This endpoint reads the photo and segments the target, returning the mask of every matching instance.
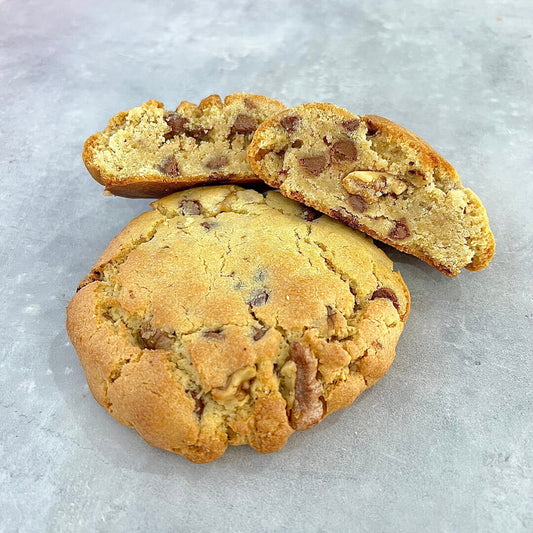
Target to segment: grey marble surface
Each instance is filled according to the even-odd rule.
[[[0,531],[253,531],[470,532],[533,531],[533,415],[532,411],[533,294],[532,272],[533,220],[533,74],[533,10],[529,0],[448,2],[414,0],[302,2],[263,2],[33,1],[0,0],[0,69],[1,275],[0,414]],[[412,293],[412,313],[398,347],[396,360],[386,377],[343,412],[336,413],[310,431],[294,435],[282,451],[265,457],[246,447],[230,449],[221,460],[201,467],[147,445],[130,429],[120,426],[90,397],[81,366],[64,330],[65,308],[78,283],[114,235],[134,216],[147,209],[148,201],[106,197],[84,169],[80,155],[83,141],[117,112],[156,97],[170,107],[185,99],[196,102],[214,92],[224,95],[237,90],[262,93],[294,105],[309,101],[331,101],[356,113],[376,113],[390,118],[417,132],[454,164],[466,185],[476,191],[486,205],[497,242],[497,253],[489,269],[448,279],[420,261],[391,250],[391,255]]]

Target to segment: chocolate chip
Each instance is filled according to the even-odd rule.
[[[275,155],[282,158],[285,155],[286,151],[286,147],[275,152]]]
[[[263,338],[269,329],[268,327],[265,327],[261,328],[254,328],[254,332],[252,337],[254,341],[258,341],[262,338]]]
[[[370,300],[381,298],[390,299],[397,311],[399,308],[399,304],[397,296],[393,290],[389,288],[382,287],[373,292]]]
[[[328,140],[327,136],[324,136],[322,140],[323,140],[323,141],[326,145],[331,146],[332,143]]]
[[[205,164],[205,166],[209,169],[217,169],[228,164],[228,160],[226,156],[222,155],[217,155],[219,156],[216,156]]]
[[[212,331],[208,331],[203,333],[203,337],[208,338],[206,339],[218,341],[223,339],[224,338],[224,334],[222,330],[216,330]]]
[[[266,291],[262,290],[253,293],[249,301],[249,305],[253,307],[261,306],[267,303],[268,299],[269,299],[269,295]]]
[[[183,200],[180,205],[183,215],[197,215],[201,214],[201,205],[199,201],[193,200]]]
[[[280,125],[289,133],[293,133],[298,126],[300,120],[298,116],[287,116],[289,117],[285,117],[280,120]]]
[[[170,132],[167,133],[168,136],[172,137],[185,132],[185,127],[189,120],[185,117],[180,116],[175,112],[169,112],[165,118],[166,123],[170,128]]]
[[[349,132],[355,131],[359,127],[360,121],[359,119],[352,119],[354,120],[350,120],[342,122],[342,126]]]
[[[334,143],[330,150],[331,154],[332,161],[335,163],[340,163],[346,161],[355,161],[357,158],[357,150],[353,142],[348,140],[341,140]]]
[[[157,349],[168,350],[174,342],[175,338],[173,334],[164,331],[152,326],[151,324],[143,324],[140,328],[140,336],[146,348],[155,350]]]
[[[173,154],[164,160],[160,167],[161,172],[169,176],[174,177],[178,176],[180,174],[178,164]]]
[[[367,127],[367,131],[366,136],[368,137],[372,137],[376,135],[379,131],[378,127],[370,121],[368,119],[366,123]]]
[[[207,231],[209,231],[218,226],[217,222],[211,221],[201,222],[200,226],[204,227]]]
[[[313,156],[315,157],[300,158],[299,161],[300,165],[308,172],[316,176],[320,174],[327,166],[327,158],[324,156]]]
[[[321,216],[321,214],[317,212],[317,211],[310,207],[305,207],[302,211],[302,217],[307,221],[312,221],[316,219]]]
[[[398,240],[402,240],[410,236],[410,232],[408,227],[406,218],[404,217],[399,220],[395,222],[395,226],[389,233],[389,237]]]
[[[353,209],[360,213],[362,213],[366,210],[368,205],[363,198],[359,195],[350,195],[348,199],[348,202]]]
[[[291,145],[292,148],[296,148],[297,149],[302,147],[303,145],[303,141],[299,139],[296,139]]]
[[[202,415],[203,411],[205,407],[205,403],[198,393],[192,390],[188,390],[187,393],[195,402],[194,414],[196,415],[198,419],[200,419]]]
[[[243,134],[249,134],[254,133],[258,126],[258,121],[254,118],[248,115],[243,114],[239,114],[236,118],[231,130],[232,133]]]

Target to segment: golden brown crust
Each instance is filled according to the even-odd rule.
[[[286,110],[266,121],[257,130],[248,151],[248,158],[253,171],[271,186],[278,187],[283,194],[342,221],[402,251],[415,255],[449,276],[456,276],[463,267],[472,270],[480,270],[488,265],[494,253],[495,245],[484,207],[474,193],[464,188],[454,168],[421,138],[390,120],[374,115],[359,117],[330,104],[313,103]],[[288,131],[283,128],[282,121],[294,116],[298,126]],[[320,153],[323,168],[306,168]],[[338,144],[341,156],[334,152]],[[307,163],[306,154],[313,156]]]
[[[199,188],[172,195],[152,204],[154,209],[134,219],[111,243],[81,285],[67,309],[67,330],[86,372],[87,380],[96,399],[121,423],[133,427],[148,443],[180,454],[194,462],[209,462],[222,455],[228,445],[248,444],[263,454],[281,449],[295,429],[307,429],[332,412],[345,407],[386,372],[394,357],[394,349],[409,311],[409,294],[399,274],[393,271],[391,261],[365,237],[328,218],[310,216],[310,211],[272,191],[265,196],[253,191],[229,186]]]
[[[285,108],[281,102],[259,95],[235,93],[226,97],[223,103],[218,95],[211,95],[196,105],[184,101],[176,108],[176,113],[188,120],[192,130],[202,131],[200,125],[210,123],[210,132],[204,142],[200,140],[201,134],[192,132],[198,137],[196,145],[191,138],[178,140],[168,137],[169,127],[163,118],[168,115],[160,101],[151,100],[137,108],[120,112],[109,121],[106,129],[89,137],[85,143],[82,155],[86,168],[95,180],[106,187],[107,193],[128,197],[159,197],[197,185],[220,183],[254,183],[259,181],[247,164],[245,153],[249,140],[238,135],[236,141],[230,129],[237,113],[253,116],[259,122]],[[227,164],[219,169],[210,169],[201,164],[200,160],[208,163],[211,155],[226,153]],[[178,161],[179,174],[166,175],[160,167],[171,153]],[[119,135],[124,143],[113,141]],[[204,143],[204,148],[197,144]]]

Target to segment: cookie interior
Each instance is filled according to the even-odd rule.
[[[261,122],[285,109],[282,103],[259,95],[236,93],[226,97],[224,103],[217,94],[206,98],[198,105],[183,101],[174,112],[165,110],[162,103],[152,100],[140,106],[115,115],[105,130],[90,137],[85,143],[83,159],[91,175],[106,187],[107,192],[123,196],[158,197],[194,185],[209,182],[245,182],[257,180],[247,161],[246,152],[253,134]]]
[[[286,111],[267,121],[258,129],[249,150],[249,157],[253,170],[271,186],[280,188],[282,194],[311,206],[403,251],[413,254],[450,276],[456,276],[462,267],[476,271],[487,266],[494,253],[494,242],[484,207],[472,191],[463,187],[453,167],[420,138],[395,123],[377,116],[358,117],[330,104],[308,104]]]
[[[195,462],[211,461],[223,454],[227,444],[248,444],[262,453],[280,449],[293,431],[311,428],[329,413],[345,407],[386,372],[394,357],[395,346],[409,311],[409,295],[399,273],[392,271],[392,262],[364,235],[272,191],[263,194],[229,186],[196,188],[169,196],[153,204],[154,210],[135,219],[116,237],[83,282],[68,308],[67,329],[86,372],[88,383],[96,399],[121,423],[132,426],[151,444],[181,454]]]

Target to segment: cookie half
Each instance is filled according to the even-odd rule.
[[[286,108],[282,103],[263,96],[241,93],[236,93],[225,97],[224,104],[218,95],[208,96],[198,105],[183,101],[175,111],[167,111],[161,102],[152,100],[138,107],[120,113],[111,119],[106,129],[92,136],[84,143],[83,160],[92,177],[106,187],[106,191],[115,195],[131,197],[158,197],[195,185],[209,183],[238,183],[258,181],[247,161],[246,152],[253,134],[261,122]]]
[[[282,194],[306,204],[405,252],[415,255],[449,276],[456,276],[463,267],[474,271],[487,267],[494,253],[495,246],[485,209],[476,195],[469,189],[464,188],[454,168],[424,141],[406,129],[384,118],[372,115],[360,117],[329,104],[312,103],[287,110],[265,122],[258,128],[247,153],[252,169],[270,186],[279,188]]]
[[[395,347],[410,309],[409,293],[399,273],[393,271],[392,262],[366,236],[272,191],[263,194],[233,186],[194,188],[152,203],[153,209],[133,220],[108,246],[67,307],[67,331],[83,365],[92,394],[119,422],[132,427],[151,445],[172,451],[198,463],[215,460],[231,445],[247,444],[263,454],[281,449],[293,431],[311,428],[330,413],[348,406],[363,391],[384,375],[394,359]]]

